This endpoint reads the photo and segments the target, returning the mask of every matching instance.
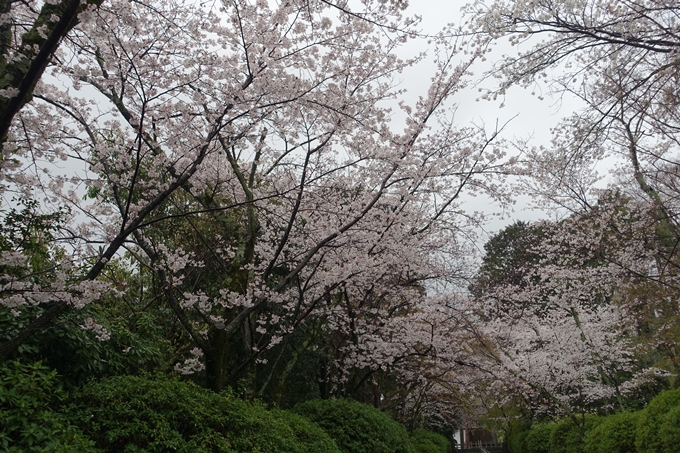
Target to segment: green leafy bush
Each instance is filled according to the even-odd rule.
[[[448,453],[450,446],[450,442],[446,437],[440,434],[425,430],[418,429],[413,431],[411,434],[411,443],[417,453]]]
[[[539,424],[533,426],[531,430],[525,435],[523,449],[519,450],[524,453],[549,453],[549,446],[552,433],[556,425],[552,424]]]
[[[311,400],[294,406],[293,411],[307,418],[321,427],[333,438],[342,453],[416,453],[411,444],[405,427],[392,419],[386,414],[371,406],[348,400]]]
[[[584,432],[581,426],[577,425],[572,419],[567,419],[557,424],[556,424],[551,434],[550,441],[550,453],[584,453]],[[587,432],[600,424],[602,420],[602,417],[592,416],[587,416],[583,422],[583,429]]]
[[[508,425],[507,440],[507,447],[510,453],[524,453],[526,450],[525,439],[529,432],[532,423],[526,418],[517,418],[510,421]]]
[[[341,453],[336,444],[323,429],[306,418],[292,412],[285,410],[274,409],[269,414],[278,422],[283,423],[292,430],[297,440],[303,447],[300,451],[313,453]],[[280,451],[276,448],[270,452]]]
[[[675,406],[661,418],[661,423],[659,427],[659,436],[662,442],[664,453],[680,453],[680,406]]]
[[[639,416],[639,412],[622,412],[604,418],[602,422],[588,431],[584,440],[584,453],[635,453],[635,436],[636,428]]]
[[[663,417],[674,408],[680,405],[680,389],[663,392],[653,399],[645,409],[640,412],[635,441],[636,448],[639,453],[660,453],[664,451],[664,443],[659,431]]]
[[[57,384],[56,372],[50,370],[39,363],[29,365],[16,362],[7,362],[0,367],[0,450],[10,452],[95,452],[94,444],[75,427],[70,425],[62,415],[52,410],[51,405],[60,403],[64,396]]]
[[[526,447],[526,439],[530,431],[526,430],[524,431],[520,431],[512,432],[508,437],[508,449],[510,453],[524,453],[528,451]]]
[[[125,376],[113,378],[88,385],[74,395],[68,411],[74,421],[96,442],[97,446],[109,451],[140,452],[208,452],[339,453],[337,446],[325,432],[300,416],[282,411],[267,411],[262,404],[243,401],[228,393],[217,394],[192,384],[178,381],[157,381],[136,377]]]
[[[56,325],[34,336],[22,346],[21,357],[27,360],[42,358],[45,364],[56,369],[66,390],[77,388],[92,379],[99,379],[115,375],[136,374],[143,370],[153,370],[163,366],[163,356],[170,349],[169,344],[160,334],[155,315],[143,312],[136,316],[134,321],[108,313],[100,307],[89,306],[80,311],[64,314]],[[92,318],[103,323],[112,337],[106,341],[97,340],[94,333],[81,328],[87,318]],[[0,312],[0,331],[4,315]],[[28,312],[27,316],[37,314]]]

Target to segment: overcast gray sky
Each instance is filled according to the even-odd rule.
[[[530,91],[519,87],[511,88],[503,100],[494,101],[476,100],[480,95],[478,88],[494,88],[495,79],[481,80],[478,86],[471,86],[458,93],[453,100],[458,106],[456,118],[461,127],[472,123],[485,124],[488,129],[493,129],[497,123],[501,125],[508,123],[504,133],[504,138],[531,138],[530,144],[549,146],[551,137],[550,129],[556,125],[562,117],[567,116],[580,107],[580,102],[572,97],[566,96],[558,100],[547,95],[547,88],[533,96]],[[411,3],[408,12],[422,16],[422,31],[433,35],[449,23],[460,24],[462,20],[460,9],[469,1],[461,0],[425,0]],[[411,101],[426,92],[434,68],[432,54],[416,68],[402,74],[403,86],[409,90],[407,100]],[[546,212],[530,209],[530,198],[520,196],[514,211],[505,220],[492,220],[487,227],[487,231],[496,231],[515,220],[536,220],[540,218],[554,218],[554,212]],[[486,62],[480,60],[474,63],[472,80],[478,81],[491,66],[492,62],[504,54],[513,55],[517,50],[507,44],[498,42],[493,53],[489,55]],[[500,210],[481,198],[475,198],[465,202],[472,209],[490,213]],[[407,48],[415,54],[420,51],[429,50],[426,40],[415,40]],[[544,100],[538,99],[540,94],[544,94]]]

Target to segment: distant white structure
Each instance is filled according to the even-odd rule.
[[[497,436],[493,433],[482,428],[472,427],[467,426],[464,428],[456,430],[453,434],[453,439],[455,442],[455,449],[467,449],[485,447],[500,447],[501,445],[498,440]]]

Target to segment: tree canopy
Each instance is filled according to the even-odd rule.
[[[188,1],[6,1],[0,18],[0,218],[0,361],[42,362],[61,373],[63,386],[75,391],[89,380],[148,373],[190,380],[217,393],[227,391],[274,406],[291,407],[312,398],[353,398],[389,412],[411,430],[436,426],[442,431],[488,414],[526,411],[533,417],[566,417],[583,430],[587,414],[639,408],[664,386],[676,386],[678,328],[678,103],[677,94],[680,6],[667,0],[473,1],[462,10],[462,28],[427,32],[405,2],[396,0]],[[457,124],[455,96],[484,77],[499,80],[483,97],[496,100],[514,86],[543,90],[545,95],[575,94],[587,106],[555,126],[551,144],[518,143],[502,128]],[[504,208],[528,193],[553,219],[514,223],[492,236],[479,235],[486,216],[469,206],[472,199]],[[434,59],[417,100],[410,102],[399,79],[426,59]],[[498,40],[508,40],[514,52],[497,59],[486,74],[473,73]],[[614,158],[611,180],[605,188],[597,168]],[[413,43],[426,47],[424,54],[406,57]],[[474,251],[487,238],[482,254]]]

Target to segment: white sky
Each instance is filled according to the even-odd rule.
[[[476,100],[480,93],[473,87],[469,87],[456,95],[453,100],[458,106],[456,118],[460,126],[467,126],[472,122],[485,125],[492,130],[496,123],[503,124],[510,121],[504,135],[507,139],[533,137],[531,143],[548,145],[550,141],[550,128],[556,125],[561,117],[567,115],[576,108],[576,103],[571,104],[567,103],[558,108],[554,100],[547,97],[542,101],[522,88],[510,89],[504,101],[505,107],[500,107],[501,102],[481,101]],[[461,20],[460,8],[469,0],[411,0],[408,15],[416,14],[422,16],[421,29],[423,33],[434,34],[440,30],[448,23],[459,24]],[[413,104],[418,95],[425,95],[431,76],[434,72],[433,56],[429,55],[419,66],[401,75],[401,84],[410,91],[404,100],[409,104]],[[526,210],[529,198],[519,196],[515,212],[510,214],[507,219],[491,221],[486,231],[495,232],[515,220],[534,220],[551,216],[546,212]],[[467,203],[470,211],[480,211],[488,213],[499,212],[498,208],[482,198],[470,198]],[[491,55],[487,62],[480,61],[473,65],[474,79],[480,78],[495,56]],[[429,50],[426,39],[413,41],[407,48],[414,54]],[[510,46],[499,48],[498,54],[515,52]],[[493,80],[483,81],[482,86],[492,87]],[[401,123],[395,114],[395,123]]]
[[[525,139],[531,137],[530,144],[549,146],[551,137],[550,130],[563,118],[579,108],[581,104],[577,98],[566,96],[559,100],[550,98],[547,94],[547,88],[542,94],[545,99],[541,100],[536,96],[532,96],[530,91],[519,87],[511,88],[503,100],[493,101],[477,100],[480,94],[477,88],[470,86],[456,95],[454,101],[458,106],[456,118],[462,127],[471,123],[484,124],[490,129],[508,122],[503,136],[508,139],[519,138]],[[409,13],[422,16],[421,30],[425,33],[435,33],[449,23],[457,25],[462,21],[460,10],[469,0],[423,0],[410,2]],[[493,233],[516,220],[532,221],[542,218],[554,218],[556,214],[530,209],[530,197],[519,195],[515,210],[504,219],[493,219],[485,230]],[[424,94],[434,68],[430,62],[433,57],[429,57],[417,69],[403,74],[403,84],[410,92],[408,100],[415,99],[419,95]],[[493,53],[487,57],[487,62],[479,61],[473,64],[473,80],[478,80],[494,59],[504,54],[512,55],[517,52],[512,46],[499,43]],[[471,198],[466,204],[470,206],[470,210],[477,210],[488,213],[499,212],[498,207],[491,205],[482,198]],[[409,47],[415,53],[428,49],[426,40],[413,42]],[[494,79],[481,81],[480,87],[493,88]]]

